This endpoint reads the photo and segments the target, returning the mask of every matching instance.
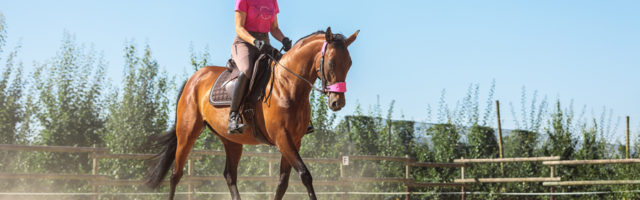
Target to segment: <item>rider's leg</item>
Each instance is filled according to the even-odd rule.
[[[230,108],[228,131],[229,134],[239,134],[244,132],[245,126],[244,124],[240,123],[241,115],[238,110],[241,106],[242,99],[245,95],[249,82],[252,71],[252,66],[255,60],[255,56],[257,55],[257,49],[250,44],[237,37],[236,37],[233,43],[231,52],[232,58],[236,64],[237,67],[240,72],[236,81],[232,94],[232,100]]]
[[[238,112],[242,99],[245,95],[249,81],[247,77],[241,72],[240,72],[237,78],[233,91],[232,95],[232,99],[230,107],[229,121],[228,126],[228,134],[239,134],[243,133],[246,126],[240,122],[241,115]]]

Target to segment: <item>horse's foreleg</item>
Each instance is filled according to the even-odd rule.
[[[275,200],[281,200],[283,197],[288,187],[289,178],[291,170],[291,166],[287,160],[283,157],[281,158],[280,175],[279,182],[276,191]]]
[[[226,154],[226,161],[225,168],[223,174],[227,183],[229,189],[233,200],[241,200],[240,195],[236,185],[237,179],[237,170],[238,164],[240,160],[242,152],[242,144],[235,143],[227,140],[226,139],[222,139],[224,146]]]
[[[299,154],[298,150],[300,146],[299,141],[296,145],[289,137],[282,137],[279,141],[275,142],[282,154],[283,158],[287,160],[290,165],[298,172],[301,179],[303,183],[307,190],[309,198],[312,200],[317,200],[316,195],[314,189],[312,185],[312,178],[311,174],[302,160]]]
[[[174,169],[173,169],[170,182],[170,199],[174,199],[176,187],[180,180],[183,174],[184,166],[188,156],[196,140],[202,131],[203,123],[200,119],[194,118],[189,119],[185,116],[187,118],[178,118],[177,127],[176,125],[177,143],[176,156]]]

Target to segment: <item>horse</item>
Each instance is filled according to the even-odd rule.
[[[237,187],[237,167],[242,154],[243,145],[257,145],[261,143],[253,137],[252,131],[259,129],[270,143],[277,147],[282,154],[279,179],[274,200],[282,199],[288,186],[289,177],[292,167],[297,171],[307,191],[309,198],[313,200],[317,199],[312,182],[312,176],[299,154],[302,139],[306,132],[310,119],[310,110],[309,96],[312,89],[320,90],[328,96],[329,109],[337,112],[345,106],[346,77],[352,63],[347,47],[354,42],[360,30],[346,38],[341,34],[333,34],[330,27],[325,31],[318,31],[302,38],[277,61],[272,61],[273,74],[266,88],[271,88],[270,95],[266,100],[255,102],[256,126],[250,126],[241,134],[227,134],[229,107],[212,107],[208,102],[210,90],[218,75],[227,69],[217,66],[209,66],[199,69],[185,82],[178,95],[175,123],[165,134],[157,138],[157,143],[163,148],[156,156],[155,162],[146,177],[145,184],[152,188],[157,188],[165,178],[171,165],[175,163],[171,174],[169,199],[174,199],[176,187],[182,177],[184,165],[193,146],[205,126],[209,128],[223,143],[226,155],[226,161],[223,173],[233,200],[241,199]],[[314,87],[316,79],[322,80],[322,90]]]

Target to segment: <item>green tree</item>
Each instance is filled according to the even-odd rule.
[[[23,96],[25,95],[25,82],[22,75],[22,63],[16,63],[16,60],[19,47],[8,53],[5,68],[0,70],[0,144],[24,144],[28,142],[28,136],[25,131],[21,130],[21,124],[27,124],[28,113],[25,112],[25,100]],[[24,152],[6,151],[0,151],[0,171],[5,172],[22,172],[26,165],[27,158]],[[0,11],[0,56],[5,43],[6,35],[4,17]],[[0,188],[3,188],[3,191],[16,187],[21,180],[3,180],[0,184]]]
[[[453,162],[453,159],[457,159],[464,156],[462,147],[460,143],[460,139],[461,137],[456,126],[452,124],[434,124],[426,130],[426,135],[431,136],[431,140],[433,144],[432,153],[433,162]],[[433,168],[431,174],[433,182],[453,182],[453,179],[459,176],[459,170],[454,168]],[[435,191],[439,192],[444,191],[454,191],[449,188],[437,188]],[[444,196],[436,196],[436,198],[446,199],[452,196],[442,195]]]
[[[146,138],[153,135],[160,133],[167,129],[168,125],[168,109],[169,101],[165,94],[168,93],[168,79],[166,73],[160,71],[157,61],[152,56],[151,48],[147,45],[143,51],[143,56],[137,55],[137,49],[134,44],[126,44],[125,51],[125,62],[124,79],[121,91],[123,93],[113,92],[109,108],[109,117],[106,124],[108,130],[105,134],[105,144],[111,151],[119,153],[151,153],[146,145]]]
[[[0,53],[2,53],[2,49],[6,41],[7,34],[6,33],[6,25],[5,18],[2,12],[0,10]]]
[[[52,61],[37,67],[34,72],[33,79],[37,94],[35,118],[41,128],[37,143],[44,145],[79,146],[102,145],[101,134],[103,130],[105,121],[105,114],[104,110],[105,97],[103,93],[105,86],[104,78],[105,62],[91,50],[86,50],[81,46],[77,45],[73,36],[65,32],[62,44],[59,51]],[[42,166],[48,166],[49,170],[64,172],[90,171],[91,166],[87,157],[74,155],[53,153],[47,156]]]
[[[0,144],[26,143],[27,137],[26,135],[22,135],[19,126],[25,119],[25,109],[24,105],[25,101],[23,97],[25,94],[25,82],[22,76],[22,63],[18,63],[16,67],[16,60],[18,49],[17,47],[16,50],[10,52],[4,68],[0,72]],[[4,45],[0,42],[0,48]]]
[[[539,155],[538,143],[539,133],[527,130],[513,130],[509,135],[505,137],[505,142],[504,151],[505,157],[535,157]],[[526,163],[510,163],[505,165],[505,175],[509,177],[537,177],[541,176],[543,170],[543,166],[539,163],[524,162]],[[506,188],[507,191],[529,192],[536,191],[542,191],[542,187],[541,184],[535,183],[523,183],[519,184],[508,184]],[[544,170],[546,172],[549,170]]]
[[[577,142],[572,136],[571,128],[573,125],[573,121],[574,117],[572,109],[566,112],[563,112],[559,99],[556,103],[556,107],[551,116],[552,116],[549,122],[549,127],[544,128],[548,139],[543,143],[542,150],[542,154],[546,156],[560,156],[562,160],[569,160],[574,158]],[[567,165],[569,166],[557,166],[555,172],[558,177],[570,177],[575,175],[576,166]],[[568,186],[566,187],[557,187],[558,191],[563,191],[565,192],[573,190],[574,187]],[[558,197],[561,199],[564,197]]]
[[[148,44],[140,57],[138,54],[137,49],[133,43],[128,43],[124,49],[125,55],[124,78],[121,93],[114,92],[111,97],[108,109],[110,114],[106,123],[105,142],[106,147],[115,153],[156,153],[149,151],[149,147],[148,138],[163,132],[168,128],[168,99],[165,95],[168,91],[168,79],[165,72],[160,71],[157,61],[152,57],[152,53]],[[138,178],[143,175],[146,168],[138,161],[130,160],[108,160],[104,163],[112,167],[108,171],[116,172],[113,175],[117,178]]]

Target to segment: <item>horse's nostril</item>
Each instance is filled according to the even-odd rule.
[[[331,107],[336,108],[338,107],[338,102],[336,101],[332,101],[331,106]]]

